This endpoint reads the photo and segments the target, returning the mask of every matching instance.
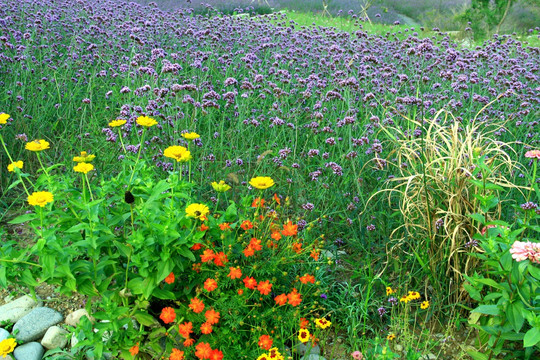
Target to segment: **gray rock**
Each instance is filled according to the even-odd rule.
[[[66,336],[68,333],[67,331],[57,326],[51,326],[46,332],[40,344],[47,349],[64,348],[67,344],[68,340]]]
[[[324,357],[318,354],[310,354],[308,355],[303,357],[302,360],[327,360]]]
[[[8,355],[4,358],[1,359],[3,360],[13,360],[13,358],[9,355]]]
[[[72,349],[76,346],[79,341],[75,335],[76,334],[72,334],[70,344],[71,349]]]
[[[8,331],[2,328],[0,328],[0,341],[1,341],[8,338],[10,334]]]
[[[430,353],[420,358],[423,360],[433,360],[437,359],[437,356],[431,353]]]
[[[314,347],[310,344],[306,344],[299,342],[298,344],[294,346],[293,351],[301,355],[305,355],[308,350],[308,346],[306,345],[309,345],[309,354],[318,355],[320,354],[320,348],[318,345]]]
[[[0,307],[0,322],[7,321],[15,323],[30,312],[34,308],[39,305],[41,305],[41,301],[32,299],[32,297],[25,295],[14,300]]]
[[[68,325],[75,327],[79,324],[80,320],[83,316],[85,316],[92,322],[94,322],[94,320],[89,314],[86,309],[79,309],[67,315],[65,322]]]
[[[59,323],[63,320],[63,316],[57,311],[53,309],[45,307],[37,307],[18,321],[13,327],[13,331],[18,330],[16,337],[17,340],[23,342],[27,342],[41,338],[44,335],[48,328]]]
[[[40,344],[36,342],[30,342],[16,347],[13,354],[16,360],[41,360],[43,356],[44,352],[44,348]]]

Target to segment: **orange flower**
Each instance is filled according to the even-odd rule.
[[[215,259],[215,254],[213,250],[211,249],[207,249],[205,250],[204,250],[203,254],[200,255],[202,263],[203,262],[209,262]]]
[[[221,230],[223,231],[231,229],[230,224],[231,223],[224,222],[226,223],[219,224],[220,231]]]
[[[261,242],[262,241],[254,237],[250,240],[250,242],[248,246],[252,248],[253,250],[258,251],[262,250]]]
[[[204,282],[204,288],[209,292],[210,292],[216,289],[218,286],[217,282],[213,279],[209,278]]]
[[[169,358],[169,360],[184,360],[184,351],[181,351],[175,348],[173,348],[171,354]]]
[[[271,238],[277,241],[281,239],[282,237],[278,229],[277,231],[273,231],[271,235]]]
[[[298,291],[294,288],[292,292],[287,295],[289,303],[290,304],[294,307],[300,304],[302,300],[301,298],[301,294],[297,292]]]
[[[189,338],[191,333],[193,333],[192,327],[192,322],[184,322],[184,323],[179,325],[179,331],[180,335],[187,339]]]
[[[313,250],[310,255],[315,261],[318,261],[320,253],[318,251],[314,250]]]
[[[196,297],[191,299],[189,307],[192,311],[196,313],[200,313],[204,310],[205,306],[203,302],[199,299]]]
[[[230,267],[230,272],[228,276],[229,277],[234,280],[234,279],[238,279],[241,278],[242,274],[241,269],[238,267]]]
[[[269,280],[265,280],[267,281],[262,281],[258,283],[257,290],[263,295],[268,295],[271,291],[272,285]]]
[[[303,284],[307,284],[308,282],[314,284],[315,282],[315,277],[313,275],[305,274],[305,275],[299,278],[299,279]]]
[[[260,198],[255,198],[252,203],[251,207],[255,208],[256,207],[263,207],[265,202],[265,200]]]
[[[166,308],[163,308],[161,313],[160,318],[165,324],[168,324],[174,321],[176,316],[176,314],[173,308],[169,307],[164,307]]]
[[[206,322],[202,324],[200,328],[202,334],[208,334],[212,333],[213,329],[211,324],[207,322]]]
[[[202,244],[201,243],[198,243],[194,244],[191,248],[191,250],[195,251],[200,249],[202,248]]]
[[[137,355],[139,352],[139,343],[136,344],[129,349],[130,354],[133,356]]]
[[[277,194],[275,193],[273,197],[276,203],[279,205],[281,204],[281,201]]]
[[[187,338],[183,343],[183,346],[186,347],[192,346],[194,344],[195,340],[191,338]]]
[[[300,254],[302,250],[302,243],[298,242],[294,242],[292,245],[293,251],[294,251],[298,254]]]
[[[246,288],[251,289],[256,289],[254,288],[258,285],[257,284],[256,280],[252,277],[247,277],[243,279],[243,283],[244,282]]]
[[[220,313],[215,311],[216,310],[212,309],[207,311],[206,310],[205,317],[206,319],[209,324],[213,325],[218,323],[220,318]]]
[[[163,280],[168,284],[172,284],[175,280],[175,276],[173,272],[172,272]]]
[[[239,294],[237,295],[243,295],[244,291],[243,289],[238,289],[237,293]]]
[[[223,355],[222,351],[221,351],[217,349],[213,349],[211,353],[209,359],[210,360],[221,360],[223,359]]]
[[[294,224],[289,220],[288,223],[284,224],[283,227],[284,229],[281,231],[282,235],[287,236],[293,236],[297,235],[297,231],[298,225]]]
[[[277,296],[274,299],[277,305],[281,306],[286,304],[288,299],[287,295],[285,294],[281,294]]]
[[[273,342],[272,338],[268,335],[261,335],[259,339],[258,344],[261,349],[268,350],[272,347]]]
[[[223,252],[222,252],[215,254],[214,260],[214,264],[218,266],[225,266],[225,265],[228,261],[227,255]]]
[[[249,246],[247,247],[243,250],[244,255],[247,257],[253,256],[255,253],[254,249]]]
[[[241,227],[242,229],[246,231],[253,228],[253,225],[250,220],[246,220],[242,222]]]
[[[309,326],[309,321],[305,318],[300,318],[300,328],[303,329],[307,328],[308,324]]]
[[[205,343],[201,342],[202,343],[197,344],[195,348],[196,348],[195,356],[202,360],[203,359],[210,359],[210,356],[212,352],[212,350],[209,343]]]
[[[201,231],[205,231],[209,229],[209,228],[210,227],[205,224],[201,224],[200,228],[198,229]]]

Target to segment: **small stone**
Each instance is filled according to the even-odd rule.
[[[86,309],[79,309],[67,315],[65,322],[66,324],[75,327],[79,325],[80,319],[84,316],[86,316],[91,322],[95,322],[94,321],[93,317],[91,317]]]
[[[308,346],[305,344],[300,342],[294,347],[294,349],[292,350],[301,355],[306,355],[307,350],[308,352]],[[312,354],[316,355],[320,354],[320,348],[318,345],[314,347],[311,345],[309,345],[309,354],[307,355]]]
[[[0,307],[0,322],[7,321],[12,323],[16,322],[29,313],[34,307],[41,305],[41,301],[36,301],[31,296],[25,295],[14,300]]]
[[[0,358],[3,360],[13,360],[13,358],[9,355],[8,355],[4,358]]]
[[[316,354],[310,354],[308,355],[303,357],[302,360],[326,360],[323,356]]]
[[[43,338],[40,344],[47,349],[64,348],[67,344],[68,340],[66,336],[68,333],[67,331],[57,326],[53,326],[48,329]]]
[[[423,360],[433,360],[437,359],[437,356],[433,355],[435,354],[430,353],[420,358]]]
[[[44,348],[39,343],[35,342],[30,342],[16,347],[13,353],[16,360],[41,360],[43,356],[44,352]]]
[[[10,333],[6,330],[2,328],[0,328],[0,341],[7,339],[9,337]]]
[[[79,341],[75,335],[76,334],[72,334],[70,344],[71,349],[72,349],[76,346]]]
[[[13,327],[13,332],[17,331],[16,339],[21,342],[27,342],[41,338],[44,335],[48,328],[59,323],[63,320],[62,314],[53,309],[45,307],[37,307],[18,321]]]

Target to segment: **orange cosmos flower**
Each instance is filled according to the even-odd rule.
[[[184,351],[181,351],[175,348],[173,348],[169,358],[169,360],[184,360]]]
[[[237,293],[239,294],[237,295],[243,295],[244,291],[243,289],[238,289]]]
[[[211,324],[207,322],[206,322],[202,324],[200,328],[202,334],[208,334],[212,333],[213,329]]]
[[[191,333],[193,333],[192,327],[192,322],[184,322],[184,323],[179,325],[179,331],[180,335],[187,339],[189,338]]]
[[[319,252],[315,250],[313,250],[310,255],[315,261],[318,261],[320,253],[321,252]]]
[[[302,243],[298,242],[294,242],[292,245],[293,251],[294,251],[298,254],[300,254],[302,250]]]
[[[213,279],[209,278],[204,282],[204,288],[209,292],[214,291],[218,286],[217,282]]]
[[[267,281],[262,281],[258,283],[257,290],[263,295],[268,295],[271,291],[272,285],[269,280],[265,280]]]
[[[309,326],[309,321],[305,318],[300,318],[300,328],[303,329],[307,328],[308,324]]]
[[[139,343],[136,344],[129,349],[130,354],[133,356],[137,355],[139,352]]]
[[[255,198],[252,203],[251,206],[251,207],[255,208],[256,207],[262,207],[264,206],[265,200],[260,198]]]
[[[302,300],[301,298],[301,294],[297,292],[298,291],[294,288],[292,292],[287,295],[289,304],[291,304],[293,307],[296,306],[300,304]]]
[[[203,262],[209,262],[215,259],[215,254],[213,250],[211,249],[207,249],[205,250],[204,250],[203,254],[200,255],[202,263]]]
[[[205,306],[203,302],[199,299],[197,297],[190,299],[190,303],[189,307],[192,311],[196,313],[200,313],[204,310]]]
[[[228,261],[228,259],[225,253],[223,252],[219,252],[221,253],[217,253],[214,258],[214,264],[218,266],[225,266],[225,265]]]
[[[183,346],[186,347],[192,346],[194,344],[195,340],[191,338],[187,338],[183,343]]]
[[[281,306],[286,304],[288,299],[287,295],[285,294],[281,294],[277,296],[274,299],[277,305]]]
[[[244,282],[246,288],[251,289],[255,289],[255,288],[257,285],[257,281],[252,277],[247,277],[243,279],[243,283]]]
[[[241,278],[242,274],[241,269],[238,267],[230,267],[230,272],[228,275],[228,277],[234,280],[234,279],[238,279]]]
[[[172,272],[163,280],[168,284],[172,284],[175,280],[175,276],[173,272]]]
[[[212,350],[210,355],[209,360],[221,360],[223,359],[223,355],[222,351],[218,350],[219,349],[216,349]]]
[[[268,350],[272,347],[273,342],[272,338],[268,335],[261,335],[259,339],[258,344],[261,349]]]
[[[209,229],[209,228],[210,227],[205,224],[201,224],[200,228],[198,229],[201,231],[205,231]]]
[[[203,359],[210,359],[210,356],[212,352],[212,350],[209,343],[205,343],[201,342],[202,343],[197,344],[195,348],[196,348],[195,356],[202,360]]]
[[[281,239],[282,237],[278,229],[277,231],[273,231],[271,235],[271,238],[277,241]]]
[[[293,236],[297,235],[297,231],[298,225],[294,224],[289,220],[288,223],[284,224],[283,227],[284,228],[281,232],[282,235],[287,236]]]
[[[243,252],[245,256],[245,257],[249,257],[254,255],[255,254],[255,250],[251,247],[250,246],[246,247],[243,251]]]
[[[315,277],[313,275],[305,274],[305,275],[299,278],[299,279],[303,284],[307,284],[308,282],[314,284],[315,282]]]
[[[262,241],[258,239],[254,237],[254,238],[251,239],[249,245],[247,245],[253,249],[253,250],[258,251],[262,250],[261,242]]]
[[[173,308],[169,307],[164,307],[166,308],[163,308],[161,313],[160,318],[165,324],[168,324],[174,321],[176,316],[176,314]]]
[[[246,231],[253,228],[253,225],[250,220],[246,220],[242,222],[241,227],[242,229]]]
[[[276,203],[279,205],[281,204],[281,201],[277,194],[275,193],[273,197]]]
[[[194,244],[191,248],[191,250],[195,251],[200,249],[202,248],[202,244],[201,243],[198,243]]]
[[[216,310],[212,309],[207,311],[206,310],[205,317],[206,319],[209,324],[213,325],[218,323],[220,318],[220,313],[215,311]]]
[[[226,222],[226,223],[219,224],[219,226],[220,230],[225,231],[225,230],[229,230],[231,229],[230,225],[231,224]]]

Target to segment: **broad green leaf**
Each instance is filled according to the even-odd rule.
[[[472,312],[481,313],[481,314],[497,316],[500,315],[500,310],[497,305],[481,305],[476,308],[472,310]]]
[[[506,312],[507,318],[516,333],[520,331],[522,327],[524,322],[524,318],[522,313],[524,309],[521,301],[516,301],[507,306]]]
[[[480,224],[484,224],[485,222],[485,217],[482,215],[478,213],[473,213],[475,214],[469,214],[468,216],[474,220],[480,223]]]
[[[7,223],[11,224],[20,224],[26,222],[31,221],[38,218],[38,215],[34,213],[30,213],[32,214],[27,214],[19,216],[12,220]]]
[[[488,355],[479,352],[474,350],[467,350],[467,354],[473,358],[473,360],[489,360]]]
[[[137,321],[138,322],[144,326],[151,326],[155,324],[157,324],[157,320],[152,316],[149,314],[142,311],[136,311],[134,315],[134,316]]]
[[[505,290],[503,286],[492,279],[486,278],[480,278],[475,280],[478,282],[501,290]]]
[[[173,292],[156,287],[152,293],[152,296],[164,300],[172,300],[176,299],[175,295]]]
[[[540,328],[538,327],[534,327],[529,330],[525,335],[523,340],[524,342],[524,347],[530,347],[536,345],[539,341],[540,343]]]
[[[157,274],[157,279],[158,283],[162,281],[170,274],[174,267],[174,263],[171,259],[167,259],[169,260],[159,262],[157,268],[158,273]]]

